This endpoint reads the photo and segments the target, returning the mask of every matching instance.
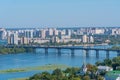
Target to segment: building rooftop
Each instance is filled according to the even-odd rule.
[[[98,68],[103,69],[110,68],[112,67],[104,66],[98,66]]]

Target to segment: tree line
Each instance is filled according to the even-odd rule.
[[[29,52],[33,52],[33,49],[31,48],[21,48],[23,47],[19,48],[15,46],[13,47],[15,48],[7,48],[0,46],[0,54],[9,54],[20,53]]]

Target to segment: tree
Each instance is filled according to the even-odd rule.
[[[120,66],[120,57],[116,57],[112,59],[112,66],[115,71],[116,69],[116,67]]]
[[[105,65],[110,66],[111,66],[112,62],[113,61],[109,59],[105,59],[104,62]]]
[[[28,79],[30,80],[39,80],[41,76],[41,74],[39,73],[37,74],[36,74],[33,76]]]
[[[103,63],[99,61],[98,61],[94,64],[97,66],[101,65]]]
[[[89,76],[85,76],[84,75],[83,80],[90,80],[90,77]]]
[[[64,71],[65,73],[74,74],[79,71],[80,71],[80,68],[76,68],[72,67],[73,68],[68,68]]]
[[[55,76],[57,80],[61,80],[61,79],[63,75],[61,69],[55,69],[52,74],[53,75]]]
[[[98,71],[97,70],[97,67],[93,65],[89,64],[87,64],[87,71],[94,72]]]
[[[116,70],[116,67],[119,66],[119,63],[115,62],[112,63],[113,70]]]
[[[73,80],[82,80],[78,77],[74,77],[76,78],[73,78]]]
[[[102,76],[97,76],[97,80],[104,80]]]
[[[45,80],[51,80],[51,75],[47,72],[43,72],[41,75],[40,79]]]

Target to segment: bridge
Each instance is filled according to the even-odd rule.
[[[117,52],[117,56],[120,56],[120,50],[115,49],[117,50],[112,49],[102,48],[96,48],[86,47],[82,47],[68,46],[40,46],[34,45],[31,45],[27,46],[16,46],[17,48],[23,48],[27,49],[30,48],[34,49],[35,52],[37,48],[41,48],[45,50],[45,54],[48,54],[48,49],[56,49],[59,55],[60,53],[61,55],[61,49],[66,49],[71,50],[71,55],[74,55],[74,51],[77,50],[84,50],[86,54],[87,57],[89,57],[89,51],[92,50],[96,51],[96,57],[98,58],[100,53],[98,52],[101,51],[105,51],[106,53],[106,57],[109,58],[110,53],[108,52],[112,51]],[[7,48],[14,48],[15,46],[13,45],[7,45],[3,47]]]

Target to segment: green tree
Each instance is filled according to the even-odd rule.
[[[83,80],[90,80],[90,77],[89,76],[85,76],[84,75]]]
[[[97,76],[97,80],[104,80],[102,76],[98,75],[100,76]]]
[[[42,72],[40,79],[43,80],[51,80],[51,75],[47,72]]]
[[[71,75],[74,74],[79,71],[80,71],[80,68],[76,68],[72,67],[73,68],[68,68],[63,72],[68,73]]]
[[[107,66],[111,66],[112,62],[113,61],[109,59],[105,59],[104,62],[105,65]]]
[[[62,76],[63,76],[63,74],[61,70],[62,69],[55,69],[52,74],[53,75],[55,76],[57,80],[61,80]]]
[[[73,78],[73,80],[82,80],[78,77],[74,77],[76,78]]]

